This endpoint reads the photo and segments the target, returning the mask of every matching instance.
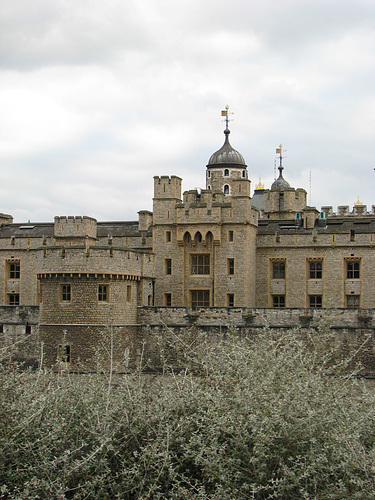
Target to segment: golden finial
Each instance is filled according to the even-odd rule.
[[[259,177],[259,183],[256,185],[255,190],[262,190],[264,189],[264,185],[261,181],[261,177]]]
[[[358,199],[355,203],[355,206],[360,206],[364,204],[360,201],[359,196],[358,195]]]

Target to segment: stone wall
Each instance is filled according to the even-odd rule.
[[[338,356],[342,354],[352,356],[352,364],[359,362],[362,366],[361,375],[375,378],[375,309],[362,309],[358,310],[342,309],[261,308],[227,308],[211,307],[194,310],[188,307],[159,307],[155,308],[143,307],[138,309],[138,336],[145,341],[145,347],[144,358],[150,360],[149,365],[153,365],[153,360],[159,360],[158,351],[161,337],[171,334],[181,339],[190,338],[197,331],[204,331],[207,337],[214,341],[218,341],[233,333],[240,337],[257,335],[266,327],[274,329],[296,329],[306,333],[310,331],[318,335],[321,329],[328,329],[335,344],[335,350]]]
[[[0,362],[7,362],[11,360],[24,363],[28,366],[37,366],[39,362],[40,358],[39,327],[39,307],[35,306],[0,306],[0,347],[1,351],[0,358]]]
[[[329,328],[337,354],[353,355],[353,363],[358,361],[363,365],[362,376],[375,377],[375,309],[362,309],[356,310],[342,309],[256,308],[240,308],[210,307],[193,310],[189,307],[138,307],[137,322],[130,321],[119,324],[103,317],[93,318],[92,323],[73,324],[63,321],[54,323],[39,323],[39,308],[35,306],[1,306],[0,311],[0,343],[3,353],[12,354],[12,358],[37,367],[41,357],[41,340],[43,341],[44,363],[50,366],[56,366],[59,346],[68,344],[73,362],[68,365],[69,369],[86,372],[109,367],[111,351],[113,353],[114,369],[119,372],[130,370],[140,363],[147,368],[158,368],[160,343],[170,334],[184,343],[189,342],[194,345],[196,332],[203,332],[211,342],[219,342],[229,334],[241,336],[256,336],[266,327],[277,329],[297,329],[319,335],[320,329]]]

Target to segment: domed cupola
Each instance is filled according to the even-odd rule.
[[[206,183],[207,189],[215,191],[222,191],[225,195],[230,195],[232,191],[232,182],[236,179],[247,179],[247,166],[243,157],[239,152],[232,147],[229,141],[229,137],[230,131],[228,127],[229,119],[228,105],[226,108],[221,114],[225,117],[226,127],[224,131],[225,139],[223,146],[219,150],[212,154],[207,164],[206,179]]]
[[[275,180],[271,186],[271,188],[272,190],[277,189],[283,190],[286,188],[290,188],[290,184],[283,178],[282,171],[284,168],[281,164],[278,168],[279,172],[279,176],[278,179]]]
[[[283,190],[287,188],[290,188],[290,184],[283,178],[282,172],[284,168],[282,164],[282,146],[281,144],[277,150],[276,148],[276,153],[279,154],[280,162],[278,169],[279,171],[279,175],[278,179],[275,180],[271,186],[271,190],[276,190],[274,189]]]
[[[244,159],[242,155],[230,145],[229,138],[230,131],[227,127],[224,131],[225,137],[225,141],[223,146],[219,150],[212,154],[209,160],[207,167],[210,168],[217,167],[222,168],[226,166],[229,166],[246,168],[246,164]]]

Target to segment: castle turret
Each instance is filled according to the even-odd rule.
[[[239,152],[232,147],[229,141],[229,137],[230,131],[228,127],[229,117],[228,105],[225,111],[222,111],[222,116],[226,116],[226,127],[224,131],[225,139],[223,146],[219,150],[212,154],[207,165],[206,178],[206,188],[216,192],[222,192],[226,195],[233,195],[233,180],[248,179],[247,166],[243,157]]]
[[[276,152],[279,156],[280,163],[278,168],[279,172],[279,176],[273,183],[270,190],[264,190],[264,217],[271,219],[294,219],[297,214],[301,214],[306,207],[307,193],[305,190],[300,188],[296,189],[290,186],[290,184],[284,179],[283,174],[284,168],[282,162],[282,146],[281,145],[276,150]]]

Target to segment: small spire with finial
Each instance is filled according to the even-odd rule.
[[[284,168],[282,164],[283,156],[283,147],[281,143],[277,149],[276,147],[276,154],[280,155],[279,156],[279,161],[280,161],[278,169],[280,173],[280,176],[282,176],[282,171]]]
[[[355,206],[359,206],[363,205],[362,200],[361,202],[358,194],[358,198],[356,202],[355,201]]]
[[[259,177],[259,183],[256,185],[255,190],[264,190],[264,183],[261,182],[261,177]]]

